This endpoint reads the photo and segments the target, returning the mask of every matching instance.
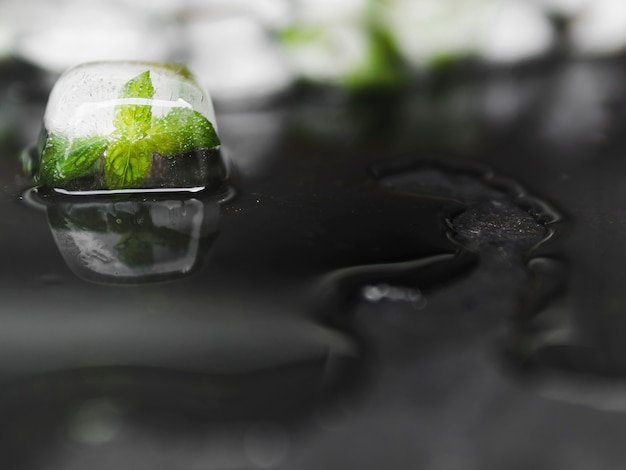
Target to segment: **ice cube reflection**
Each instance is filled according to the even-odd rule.
[[[178,278],[192,273],[202,265],[206,254],[218,233],[219,209],[217,202],[191,199],[143,200],[132,199],[119,201],[109,199],[75,202],[71,200],[55,202],[47,206],[48,222],[58,248],[69,268],[79,277],[88,281],[114,283],[141,283]]]

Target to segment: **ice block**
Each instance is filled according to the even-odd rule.
[[[74,194],[169,191],[199,191],[222,181],[226,174],[215,123],[215,115],[210,97],[185,66],[142,62],[98,62],[79,65],[63,74],[52,89],[44,116],[43,129],[39,145],[39,167],[36,181],[43,191]]]

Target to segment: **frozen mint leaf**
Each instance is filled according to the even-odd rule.
[[[57,162],[63,158],[70,145],[69,139],[61,135],[52,133],[47,138],[41,152],[41,162],[39,172],[39,184],[52,185],[56,183],[59,179],[57,166]]]
[[[148,70],[129,80],[123,87],[121,95],[122,98],[144,98],[151,99],[154,94],[154,88],[151,80],[150,71]]]
[[[59,184],[87,174],[92,167],[103,154],[109,143],[105,137],[94,137],[71,140],[63,136],[51,133],[42,152],[42,166],[40,172],[40,182],[49,185]]]
[[[195,82],[195,78],[191,72],[186,65],[181,64],[165,63],[166,64],[160,63],[159,66],[169,70],[180,76],[181,76],[190,81]]]
[[[114,125],[116,128],[116,135],[132,140],[135,140],[143,137],[150,126],[152,118],[152,104],[134,104],[123,104],[116,107],[116,113],[114,119]],[[126,99],[132,99],[134,98],[148,100],[152,99],[154,94],[154,89],[150,75],[150,71],[146,71],[130,80],[124,85],[119,98]]]
[[[220,141],[211,122],[199,112],[189,108],[175,108],[166,115],[155,119],[152,126],[147,133],[147,138],[150,142],[153,149],[163,156],[172,156],[199,149],[213,148],[220,145]]]
[[[65,181],[85,175],[101,157],[109,144],[108,139],[101,137],[91,137],[93,138],[75,139],[72,143],[68,153],[65,158],[57,161],[58,172],[61,179]]]
[[[150,169],[152,161],[152,151],[150,147],[146,145],[146,140],[132,141],[122,138],[111,143],[106,152],[105,175],[106,186],[110,189],[116,189],[135,188],[141,186]]]

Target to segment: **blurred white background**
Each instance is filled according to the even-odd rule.
[[[268,96],[286,90],[296,79],[349,86],[362,85],[392,84],[414,73],[425,73],[439,64],[466,58],[501,65],[513,64],[543,57],[559,48],[574,56],[600,56],[620,53],[626,46],[626,2],[622,0],[91,0],[4,0],[0,5],[0,57],[17,57],[56,73],[83,62],[99,60],[145,60],[187,63],[203,79],[214,98],[227,100]]]

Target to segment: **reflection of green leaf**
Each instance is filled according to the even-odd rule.
[[[154,120],[152,126],[148,131],[147,136],[153,148],[163,156],[171,156],[202,148],[211,148],[220,145],[220,141],[211,123],[200,113],[190,108],[174,108],[166,115]]]
[[[129,266],[148,266],[154,263],[153,254],[153,249],[152,244],[131,233],[120,241],[114,247],[117,252],[120,259],[122,261]]]
[[[116,107],[116,113],[114,119],[114,124],[116,128],[116,133],[123,137],[133,140],[143,137],[150,126],[152,115],[152,104],[123,104]],[[154,94],[154,89],[150,75],[150,71],[146,71],[130,80],[123,87],[120,98],[125,99],[139,98],[140,99],[151,100]]]
[[[187,234],[165,227],[159,227],[149,224],[149,226],[128,232],[114,247],[121,261],[130,267],[137,266],[147,266],[154,263],[154,246],[160,246],[166,248],[176,255],[182,254],[187,250],[190,238]]]
[[[54,182],[63,182],[86,174],[89,170],[103,154],[109,144],[108,139],[101,137],[95,137],[70,140],[62,136],[51,134],[42,152],[42,164],[40,172],[40,179],[42,183],[47,184]]]
[[[151,148],[147,147],[145,141],[141,140],[135,142],[124,139],[120,139],[111,143],[106,153],[105,170],[105,179],[107,187],[111,189],[126,188],[135,188],[140,186],[143,182],[151,166],[152,160],[152,152]]]
[[[188,234],[166,227],[160,227],[152,225],[152,226],[140,233],[141,239],[154,245],[165,247],[174,253],[180,254],[186,251],[189,245],[190,237]]]

